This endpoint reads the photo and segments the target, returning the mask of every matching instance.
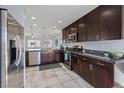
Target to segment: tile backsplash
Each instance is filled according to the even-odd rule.
[[[96,41],[82,42],[68,43],[64,43],[62,44],[64,48],[65,47],[72,47],[76,45],[81,46],[83,46],[84,49],[98,50],[103,51],[120,51],[124,52],[124,39],[120,39],[122,40],[110,40],[100,41]]]

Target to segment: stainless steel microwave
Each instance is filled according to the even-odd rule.
[[[69,42],[76,42],[77,40],[77,33],[73,33],[73,34],[68,35],[69,39]]]

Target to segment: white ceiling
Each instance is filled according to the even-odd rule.
[[[32,32],[36,34],[37,37],[39,34],[39,36],[50,33],[56,33],[63,29],[64,28],[78,19],[89,12],[90,11],[97,7],[99,5],[28,5],[23,7],[25,7],[25,16],[26,14],[25,23],[25,30],[27,33],[31,33]],[[37,24],[38,25],[32,28],[30,28],[33,24]],[[53,26],[57,26],[57,30],[53,30]],[[32,20],[31,17],[36,17],[36,20]],[[62,22],[60,25],[58,22],[60,19]],[[46,27],[45,28],[45,29],[42,28]]]

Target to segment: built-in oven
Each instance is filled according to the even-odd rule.
[[[67,51],[65,51],[64,54],[64,60],[65,66],[71,70],[72,70],[71,59],[71,52]]]

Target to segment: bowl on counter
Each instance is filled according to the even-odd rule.
[[[122,58],[124,55],[124,53],[119,51],[113,51],[109,53],[109,57],[111,58],[118,59]]]

